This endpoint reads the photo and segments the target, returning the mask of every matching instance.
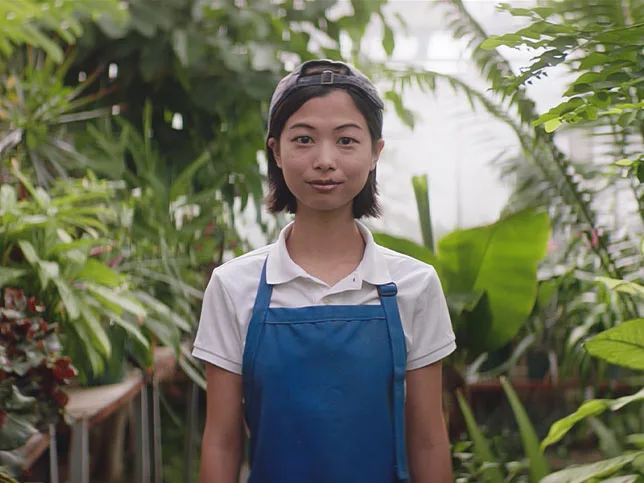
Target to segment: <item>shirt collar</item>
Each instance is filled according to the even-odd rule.
[[[269,251],[266,270],[266,279],[268,284],[273,285],[286,283],[299,277],[310,278],[312,277],[291,259],[286,246],[286,240],[294,222],[290,222],[281,231],[277,240]],[[367,227],[360,222],[355,221],[365,242],[365,249],[362,261],[356,269],[355,274],[365,281],[374,285],[380,285],[392,282],[391,275],[381,248],[375,242],[371,233]]]

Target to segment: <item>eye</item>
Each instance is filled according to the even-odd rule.
[[[338,140],[338,144],[346,146],[353,144],[357,144],[358,142],[356,139],[348,137],[343,137]]]
[[[293,141],[299,144],[310,144],[314,141],[313,140],[310,136],[304,135],[300,136],[298,136],[293,139]]]

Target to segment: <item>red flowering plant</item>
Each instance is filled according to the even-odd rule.
[[[68,398],[61,388],[70,383],[77,373],[71,364],[70,358],[61,356],[61,346],[56,332],[57,326],[44,320],[45,307],[33,297],[26,297],[23,291],[4,287],[0,315],[0,450],[11,450],[22,446],[32,434],[59,420]]]

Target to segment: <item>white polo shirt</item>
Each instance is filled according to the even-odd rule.
[[[396,282],[398,289],[397,300],[407,347],[407,369],[412,370],[431,364],[447,356],[456,349],[455,339],[446,302],[436,270],[428,264],[377,245],[368,229],[362,223],[357,223],[366,245],[363,259],[355,271],[332,287],[306,272],[290,258],[285,242],[293,223],[286,226],[275,243],[228,261],[214,270],[205,292],[200,320],[192,354],[197,358],[237,374],[241,374],[244,345],[264,262],[268,259],[266,275],[268,284],[274,285],[270,306],[276,308],[293,308],[320,305],[376,305],[380,303],[376,285]]]

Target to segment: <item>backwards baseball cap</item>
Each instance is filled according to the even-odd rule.
[[[357,69],[342,62],[325,59],[308,60],[280,80],[272,96],[269,111],[269,126],[274,115],[287,98],[294,92],[304,87],[311,86],[350,86],[362,93],[379,109],[384,109],[384,104],[372,82],[362,73]]]

